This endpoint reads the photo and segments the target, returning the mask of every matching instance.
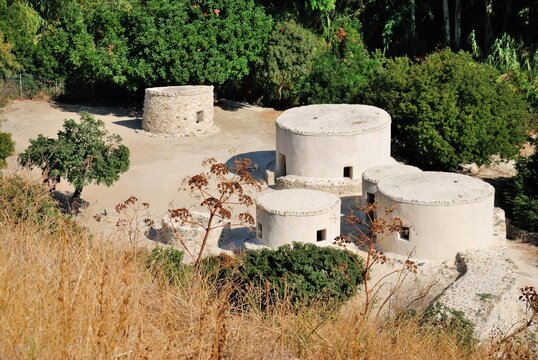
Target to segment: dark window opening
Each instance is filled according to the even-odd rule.
[[[403,240],[409,241],[410,239],[410,231],[409,227],[402,227],[399,232],[399,237],[402,241]]]
[[[375,194],[374,194],[367,192],[366,195],[366,203],[369,205],[374,204],[375,200]]]
[[[318,230],[317,233],[317,241],[322,241],[326,240],[326,229],[322,229],[324,230]]]
[[[285,176],[286,174],[286,156],[280,153],[279,154],[279,165],[278,163],[279,168],[280,169],[278,169],[281,176]]]
[[[352,179],[353,177],[353,168],[351,167],[344,167],[343,172],[343,177]]]
[[[259,239],[262,239],[263,238],[262,225],[259,223],[258,222],[257,229],[257,235]]]
[[[196,114],[197,118],[196,123],[199,123],[204,121],[204,111],[202,110],[203,111],[198,111]]]

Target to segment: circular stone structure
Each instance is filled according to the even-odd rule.
[[[315,243],[327,240],[331,241],[340,234],[340,209],[341,201],[337,196],[319,191],[302,189],[291,189],[267,192],[256,198],[256,210],[257,220],[256,233],[258,242],[264,245],[275,248],[282,245],[297,242]]]
[[[147,131],[157,134],[167,134],[181,137],[203,135],[214,132],[216,128],[213,122],[213,86],[173,86],[169,87],[163,87],[149,88],[145,90],[144,110],[142,122],[142,128]]]
[[[387,112],[379,108],[365,105],[331,104],[311,105],[289,109],[281,114],[276,121],[276,171],[279,176],[292,176],[327,179],[359,179],[365,170],[374,166],[391,163],[390,150],[391,139],[390,134],[391,117]]]
[[[398,232],[392,232],[378,242],[377,247],[381,250],[415,258],[433,260],[445,260],[454,257],[458,252],[469,249],[484,248],[495,244],[493,233],[494,201],[494,187],[481,180],[459,174],[439,172],[417,172],[384,178],[377,185],[377,216],[386,218],[389,223],[392,218],[399,218],[402,222],[402,229]],[[388,209],[393,209],[389,215],[385,215]]]
[[[370,168],[363,172],[362,177],[362,199],[365,204],[371,204],[375,202],[375,196],[377,192],[377,184],[383,179],[393,176],[412,173],[422,172],[422,170],[416,167],[398,163],[377,166]]]

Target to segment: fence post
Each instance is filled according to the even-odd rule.
[[[19,78],[20,94],[20,98],[23,99],[22,81],[22,74],[23,73],[19,74]]]

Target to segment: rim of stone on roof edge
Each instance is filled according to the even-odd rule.
[[[379,131],[391,125],[391,116],[384,110],[375,106],[358,104],[316,104],[314,105],[309,105],[292,108],[285,111],[277,118],[276,122],[277,126],[294,134],[308,136],[349,136]],[[333,114],[331,121],[350,122],[360,120],[366,116],[371,117],[366,121],[373,124],[367,127],[359,127],[343,129],[344,130],[334,129],[327,130],[317,129],[303,129],[304,125],[308,125],[308,121],[301,121],[300,123],[290,124],[296,122],[298,116],[313,115],[308,112],[330,111],[339,111],[344,117],[344,119],[335,119]],[[351,115],[354,111],[359,111]],[[314,117],[312,120],[318,118]]]
[[[255,199],[256,207],[274,215],[289,216],[311,216],[329,213],[337,207],[339,208],[341,204],[340,198],[334,194],[328,193],[322,191],[306,189],[285,189],[281,190],[277,190],[263,193]],[[264,198],[268,198],[272,200],[271,203],[275,200],[281,200],[287,199],[286,194],[290,194],[291,192],[296,193],[301,193],[305,195],[312,195],[318,198],[323,198],[323,200],[330,203],[326,205],[313,209],[310,207],[305,206],[305,210],[293,210],[285,209],[285,202],[282,201],[281,209],[276,209],[270,204],[263,204]],[[284,197],[283,199],[279,198]]]
[[[170,86],[160,87],[146,88],[145,91],[150,94],[155,96],[172,97],[176,96],[195,95],[209,92],[213,92],[214,86],[210,85],[182,85],[180,86]]]
[[[379,192],[389,199],[399,203],[414,204],[428,206],[446,206],[468,204],[472,204],[477,203],[489,197],[494,196],[495,190],[493,186],[481,180],[466,175],[454,173],[427,171],[397,175],[381,180],[377,185]],[[442,180],[446,182],[442,183],[436,182],[431,183],[429,189],[441,191],[446,191],[449,178],[459,178],[468,184],[474,187],[468,190],[478,194],[470,197],[461,197],[452,199],[430,200],[413,199],[400,196],[393,193],[401,193],[403,190],[397,188],[397,184],[404,182],[410,178],[418,178],[416,177],[425,178],[430,177],[426,180]],[[396,190],[392,187],[396,185]],[[438,198],[438,191],[436,195]]]

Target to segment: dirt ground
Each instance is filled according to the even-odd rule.
[[[201,171],[201,161],[211,156],[223,161],[233,160],[233,156],[248,157],[258,164],[257,176],[261,176],[262,171],[275,156],[275,120],[280,112],[274,110],[245,106],[235,106],[229,103],[215,107],[215,123],[221,129],[218,133],[204,137],[176,138],[164,138],[152,137],[135,131],[141,127],[141,113],[124,108],[76,106],[33,101],[14,101],[0,112],[0,129],[12,133],[16,146],[16,153],[23,151],[29,144],[29,139],[34,138],[41,133],[47,136],[54,136],[61,127],[65,118],[78,119],[77,112],[86,111],[103,120],[110,132],[119,134],[131,152],[131,167],[112,187],[90,185],[85,188],[82,195],[89,205],[80,216],[80,220],[95,230],[107,229],[112,232],[115,222],[112,218],[104,223],[97,224],[92,216],[101,213],[113,214],[115,205],[133,195],[142,200],[150,203],[152,214],[157,221],[172,207],[196,207],[200,201],[191,198],[187,192],[178,191],[183,178]],[[532,285],[538,288],[538,248],[516,242],[509,242],[509,253],[520,269],[521,285]],[[16,156],[9,158],[8,172],[23,171],[16,165]],[[68,194],[74,189],[63,181],[57,189]],[[39,172],[34,172],[33,176],[39,176]]]
[[[106,128],[112,133],[119,134],[131,153],[131,168],[111,187],[91,185],[84,188],[82,198],[90,204],[79,217],[91,227],[94,214],[103,213],[112,214],[116,204],[133,195],[150,204],[152,213],[157,220],[163,217],[169,207],[196,207],[200,201],[192,199],[188,193],[178,190],[184,178],[195,174],[202,169],[201,163],[205,158],[212,157],[224,162],[232,160],[234,156],[248,157],[258,164],[258,177],[268,162],[274,159],[275,139],[275,129],[274,122],[279,112],[272,109],[249,107],[216,106],[214,118],[216,125],[221,129],[218,133],[203,137],[175,138],[162,138],[154,137],[135,131],[141,128],[141,112],[123,108],[75,106],[34,101],[13,101],[0,114],[0,129],[11,133],[16,143],[15,153],[21,153],[29,144],[29,140],[40,134],[53,137],[62,126],[64,119],[70,118],[78,119],[77,113],[84,111],[89,112],[105,122]],[[23,171],[16,165],[16,156],[9,158],[8,172]],[[63,180],[58,187],[60,192],[70,193],[74,189]],[[35,171],[33,176],[40,176]]]

